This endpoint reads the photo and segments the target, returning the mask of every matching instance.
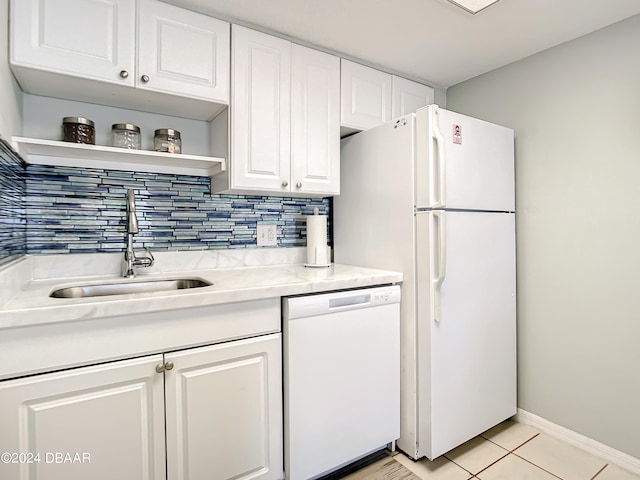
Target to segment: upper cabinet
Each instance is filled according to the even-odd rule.
[[[133,86],[134,82],[133,72],[135,67],[135,30],[136,20],[135,3],[128,0],[69,0],[65,1],[13,0],[11,4],[11,61],[14,66],[31,68]],[[33,82],[27,77],[20,82],[30,89]]]
[[[341,83],[341,134],[345,135],[368,129],[409,113],[415,112],[419,108],[434,103],[434,88],[346,60],[342,58]]]
[[[208,122],[206,138],[207,151],[170,158],[151,152],[120,152],[104,143],[94,146],[67,145],[57,141],[58,124],[49,123],[56,134],[15,139],[30,162],[73,166],[90,163],[101,168],[124,169],[128,166],[149,172],[212,175],[212,193],[264,194],[308,197],[338,195],[340,190],[340,136],[371,128],[434,102],[433,88],[267,34],[229,23],[156,0],[10,0],[10,66],[24,92],[37,95]],[[108,125],[111,112],[100,112],[103,126]],[[60,112],[60,118],[76,113]]]
[[[138,27],[138,64],[136,80],[136,86],[142,89],[160,91],[171,94],[200,98],[221,103],[227,103],[229,97],[230,27],[229,23],[153,0],[139,0]]]
[[[339,194],[340,62],[337,57],[293,44],[288,41],[242,27],[234,25],[232,39],[232,78],[233,88],[231,102],[231,161],[228,167],[228,174],[219,175],[212,180],[212,191],[241,193],[262,192],[280,195],[303,196],[323,196]]]
[[[233,159],[231,167],[231,189],[288,191],[290,172],[290,128],[291,116],[290,111],[291,45],[289,41],[234,25],[232,43],[232,81],[234,85],[231,102],[231,155]]]
[[[11,23],[10,62],[14,73],[24,91],[28,93],[129,108],[205,120],[211,119],[228,104],[229,80],[229,24],[215,19],[154,0],[57,0],[11,0]]]
[[[339,179],[340,167],[340,58],[319,51],[293,44],[292,49],[292,133],[291,141],[292,157],[291,179],[293,190],[307,193],[333,195],[338,194],[340,189]]]
[[[370,128],[384,123],[392,119],[392,75],[343,59],[342,58],[341,79],[341,124],[344,128],[342,133],[350,133]]]
[[[394,75],[392,81],[393,100],[392,103],[392,118],[396,118],[416,111],[417,109],[434,103],[434,89],[428,86],[399,77]]]

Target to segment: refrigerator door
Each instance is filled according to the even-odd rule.
[[[434,104],[416,111],[417,152],[416,165],[416,207],[421,208],[438,208],[489,211],[515,211],[514,180],[514,135],[511,129],[443,109]]]
[[[423,211],[416,214],[417,255],[418,421],[418,451],[432,460],[516,413],[516,327],[514,214],[504,213],[434,211]]]

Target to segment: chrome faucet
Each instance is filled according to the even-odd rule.
[[[124,277],[130,278],[135,276],[135,267],[151,267],[154,263],[154,258],[148,248],[144,246],[148,256],[137,257],[133,245],[133,235],[139,232],[137,219],[136,215],[135,198],[133,190],[129,189],[127,193],[127,243],[122,266],[122,273]]]

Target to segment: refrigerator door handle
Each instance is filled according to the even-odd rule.
[[[437,163],[431,154],[430,163],[430,198],[431,208],[445,208],[446,188],[445,153],[444,152],[444,138],[441,133],[439,127],[439,111],[437,105],[433,105],[431,113],[432,138],[435,142],[435,150],[437,157]],[[436,199],[436,192],[439,194]]]
[[[432,261],[434,265],[432,283],[432,291],[433,291],[431,308],[432,317],[435,322],[440,322],[441,318],[441,287],[446,275],[446,215],[444,211],[433,211],[430,216],[431,224],[431,233],[432,237],[430,243],[432,246]]]

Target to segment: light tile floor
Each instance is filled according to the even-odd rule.
[[[538,431],[530,426],[510,421],[506,421],[464,444],[432,462],[425,459],[413,461],[400,452],[394,458],[423,480],[567,480],[640,480],[640,476],[608,463],[608,462]]]

